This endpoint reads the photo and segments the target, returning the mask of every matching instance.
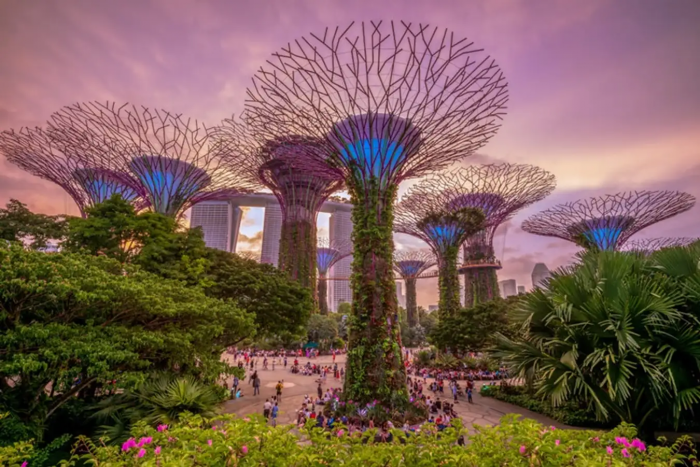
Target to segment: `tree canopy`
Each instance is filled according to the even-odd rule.
[[[46,248],[50,240],[61,241],[65,236],[67,227],[65,216],[50,216],[31,212],[26,205],[15,199],[11,199],[4,209],[0,209],[0,239],[12,242],[21,242],[31,249],[37,250]]]

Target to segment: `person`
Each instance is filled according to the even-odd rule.
[[[287,366],[287,357],[285,354],[283,362],[284,368],[285,370]]]
[[[239,381],[238,377],[234,375],[233,381],[231,389],[231,397],[235,399],[236,395],[238,389]]]
[[[260,384],[261,382],[258,376],[257,375],[257,371],[254,376],[253,383],[252,383],[254,390],[253,396],[258,395],[260,394]]]
[[[472,389],[468,387],[467,392],[468,403],[473,403],[472,394]]]
[[[277,418],[279,410],[278,404],[276,401],[274,405],[272,408],[271,414],[272,418],[272,426],[275,427],[276,427],[277,422]]]
[[[455,383],[456,384],[452,384],[452,391],[454,399],[454,402],[458,402],[458,393],[457,384]]]
[[[318,398],[321,399],[323,395],[322,385],[320,381],[319,382],[317,389]]]
[[[317,422],[316,427],[321,428],[325,427],[324,426],[325,417],[324,417],[322,411],[321,413],[320,409],[316,417]]]
[[[272,405],[269,400],[270,399],[266,399],[266,400],[263,407],[263,414],[266,419],[269,419],[270,415],[270,410],[271,412]]]
[[[278,381],[278,383],[276,386],[276,396],[278,401],[282,401],[281,400],[283,385],[283,381]]]

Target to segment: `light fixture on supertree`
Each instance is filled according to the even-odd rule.
[[[658,237],[654,238],[633,239],[626,242],[620,249],[622,251],[642,253],[640,254],[648,255],[656,251],[667,248],[682,247],[688,246],[696,242],[700,241],[700,238],[686,237]]]
[[[556,237],[573,242],[586,249],[619,250],[632,235],[649,226],[691,209],[695,202],[695,197],[687,193],[670,191],[634,191],[601,196],[558,205],[534,215],[522,223],[522,230],[533,234]]]
[[[439,174],[436,184],[451,193],[449,204],[450,208],[469,207],[481,209],[486,217],[486,228],[469,237],[463,245],[463,263],[459,271],[465,275],[465,306],[471,307],[499,296],[496,270],[502,266],[496,257],[493,245],[493,238],[498,227],[511,218],[520,210],[545,198],[554,190],[556,183],[554,175],[538,167],[530,165],[502,163],[502,164],[473,165],[454,171],[450,171]]]
[[[219,151],[231,158],[231,165],[246,174],[253,181],[271,190],[278,200],[282,211],[282,220],[278,266],[292,278],[313,291],[315,296],[316,272],[317,216],[323,204],[331,195],[342,187],[342,180],[334,179],[323,173],[316,173],[302,167],[295,166],[289,162],[297,152],[323,150],[323,141],[317,138],[290,135],[280,136],[258,144],[251,135],[243,122],[232,117],[223,121],[221,125],[213,130],[214,138]]]
[[[214,144],[210,130],[199,122],[168,111],[111,103],[88,102],[66,106],[52,116],[52,126],[60,133],[67,135],[79,135],[83,137],[82,145],[97,147],[106,139],[112,142],[113,150],[102,153],[102,158],[96,162],[98,167],[111,166],[115,159],[119,165],[118,171],[137,179],[151,210],[177,219],[193,205],[203,201],[225,199],[237,194],[247,192],[255,186],[235,168],[228,165]]]
[[[418,277],[437,263],[434,253],[427,250],[396,250],[394,253],[394,270],[403,280],[405,284],[406,294],[406,305],[407,323],[410,328],[416,327],[419,323],[419,318],[417,310],[417,296],[416,285]]]
[[[83,138],[75,132],[70,135],[61,134],[50,125],[45,128],[22,128],[18,131],[11,130],[0,133],[0,151],[10,163],[34,175],[59,185],[74,200],[84,218],[88,207],[105,201],[116,194],[139,209],[144,207],[143,195],[138,182],[129,176],[99,165],[104,158],[108,160],[114,149],[106,139],[93,148],[85,148],[82,143]]]
[[[505,78],[493,60],[465,39],[458,39],[452,32],[420,24],[371,22],[351,24],[344,28],[327,29],[320,35],[313,34],[290,43],[275,54],[254,76],[246,104],[246,122],[260,142],[295,134],[325,139],[323,150],[313,150],[293,155],[293,164],[345,181],[353,203],[354,244],[352,317],[349,321],[348,359],[344,397],[365,403],[376,400],[388,406],[407,401],[406,371],[402,362],[398,324],[398,308],[392,264],[392,208],[400,181],[437,170],[469,155],[482,146],[496,133],[508,98]]]
[[[468,237],[487,227],[485,223],[486,217],[481,209],[476,207],[452,206],[452,193],[445,190],[445,186],[440,183],[444,180],[439,174],[425,180],[411,187],[395,208],[394,231],[414,236],[426,242],[435,254],[438,265],[439,299],[439,312],[442,317],[454,316],[461,307],[459,288],[458,256],[460,248]]]
[[[317,265],[319,275],[318,280],[317,290],[319,309],[320,313],[325,315],[329,314],[327,289],[328,273],[333,266],[339,261],[351,255],[352,253],[352,243],[348,241],[337,240],[333,240],[323,237],[318,239],[318,244],[316,249]]]

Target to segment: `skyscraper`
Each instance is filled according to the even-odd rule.
[[[403,293],[403,283],[400,281],[396,281],[396,287],[397,299],[399,306],[406,308],[406,298],[404,294]]]
[[[517,294],[516,281],[513,279],[509,279],[507,280],[503,280],[498,283],[502,298],[506,298]]]
[[[352,293],[349,280],[351,273],[352,255],[339,261],[332,267],[329,275],[331,278],[336,277],[344,279],[331,281],[331,286],[329,289],[330,310],[337,311],[338,305],[342,302],[352,303]],[[351,213],[349,209],[347,210],[336,210],[331,214],[329,224],[329,236],[332,241],[351,241],[352,231],[353,227]]]
[[[525,286],[522,285],[518,285],[517,288],[517,293],[520,294],[524,294],[526,293]]]
[[[277,200],[273,199],[268,202],[265,207],[263,230],[263,234],[261,258],[261,263],[266,263],[278,266],[280,240],[281,236],[282,216],[282,210]]]
[[[543,282],[547,280],[551,275],[551,273],[547,266],[543,263],[537,263],[534,267],[531,275],[532,279],[533,288],[542,286]]]
[[[191,227],[201,227],[204,235],[205,244],[209,247],[229,252],[235,251],[242,215],[241,208],[230,201],[209,201],[197,204],[192,208],[190,222]]]

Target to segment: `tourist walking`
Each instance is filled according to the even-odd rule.
[[[238,389],[239,381],[238,377],[234,375],[233,381],[231,389],[231,398],[235,398],[236,394]]]
[[[277,422],[277,418],[279,410],[278,404],[276,401],[274,405],[272,408],[271,412],[272,422],[272,426],[275,427],[276,427]]]
[[[253,395],[259,395],[260,393],[260,384],[261,382],[258,376],[256,371],[252,384],[253,384],[254,391]]]
[[[472,394],[472,389],[468,387],[467,392],[468,403],[473,403]]]
[[[276,393],[277,401],[279,401],[281,402],[282,391],[283,387],[283,379],[282,381],[278,381],[278,383],[276,386]]]
[[[272,406],[272,405],[268,399],[267,398],[263,406],[263,414],[266,420],[269,419]]]

